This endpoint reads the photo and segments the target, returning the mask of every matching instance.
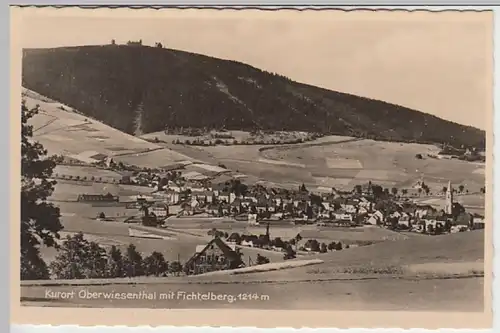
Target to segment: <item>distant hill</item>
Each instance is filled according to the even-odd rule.
[[[176,127],[217,128],[252,130],[258,129],[279,130],[296,130],[362,137],[383,140],[428,143],[449,143],[455,146],[463,145],[485,147],[485,132],[478,129],[443,120],[434,116],[396,105],[298,83],[279,75],[266,72],[245,64],[174,50],[141,46],[106,45],[24,50],[22,80],[24,86],[77,109],[84,113],[120,130],[131,134],[148,133]]]

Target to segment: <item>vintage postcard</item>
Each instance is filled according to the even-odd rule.
[[[493,15],[491,11],[320,10],[198,9],[109,9],[12,7],[12,106],[12,213],[12,322],[33,324],[316,327],[491,328],[492,218]]]

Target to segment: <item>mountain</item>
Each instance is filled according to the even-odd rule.
[[[130,134],[147,133],[177,127],[218,128],[250,130],[260,129],[277,130],[299,130],[362,137],[383,140],[428,143],[447,143],[457,146],[461,145],[485,147],[485,132],[475,128],[458,124],[418,111],[384,102],[333,91],[295,82],[281,75],[266,72],[245,64],[171,49],[143,46],[105,45],[23,50],[22,82],[24,86],[48,97],[55,99],[107,124]]]

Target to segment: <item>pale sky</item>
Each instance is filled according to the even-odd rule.
[[[486,119],[488,112],[492,112],[493,16],[490,12],[370,12],[310,11],[306,12],[284,11],[275,12],[261,11],[169,10],[165,11],[107,10],[98,11],[75,9],[62,10],[26,8],[16,12],[23,23],[13,20],[13,29],[17,29],[20,45],[27,48],[40,48],[61,46],[107,44],[113,39],[118,43],[141,39],[147,46],[159,41],[166,47],[244,62],[255,67],[285,75],[296,81],[352,94],[378,99],[408,107],[446,119],[484,129],[488,126]]]

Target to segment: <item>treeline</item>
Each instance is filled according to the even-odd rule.
[[[307,141],[311,141],[314,139],[306,140],[300,138],[295,139],[283,140],[272,139],[268,140],[260,140],[256,139],[252,140],[243,140],[239,141],[235,139],[233,140],[226,140],[222,139],[208,140],[198,139],[188,140],[190,139],[182,140],[178,139],[172,140],[172,144],[178,144],[194,146],[212,146],[223,145],[227,146],[232,145],[264,145],[268,146],[270,145],[293,144],[297,144],[302,143]],[[153,141],[154,143],[158,143],[160,141]]]
[[[160,252],[152,252],[149,256],[143,257],[133,244],[129,245],[123,254],[117,246],[112,246],[108,252],[96,242],[86,240],[81,232],[71,236],[67,236],[59,250],[55,260],[48,265],[43,262],[36,266],[37,272],[31,271],[29,275],[21,273],[21,278],[29,280],[38,279],[49,279],[52,277],[56,279],[78,279],[115,278],[145,276],[156,276],[179,275],[183,270],[182,264],[178,261],[168,262]]]
[[[443,120],[431,115],[383,102],[332,91],[294,82],[280,75],[265,72],[245,64],[179,51],[156,47],[110,45],[24,50],[22,80],[23,86],[64,103],[127,133],[133,133],[134,113],[138,105],[143,105],[142,124],[144,133],[164,130],[167,125],[175,128],[186,127],[215,129],[219,128],[249,130],[265,129],[316,132],[392,141],[447,144],[458,146],[463,144],[479,147],[485,147],[485,131]]]
[[[183,139],[179,138],[172,140],[172,144],[177,144],[197,146],[238,145],[273,145],[296,144],[313,141],[324,136],[324,134],[318,133],[309,133],[302,137],[293,136],[292,132],[285,134],[278,134],[274,131],[270,130],[262,131],[252,131],[249,138],[237,140],[230,132],[214,133],[209,135],[207,132],[202,129],[182,129],[180,130],[165,130],[165,134],[179,134],[190,137],[189,139]],[[165,141],[161,141],[156,136],[153,140],[147,140],[154,143],[164,142],[162,143],[168,143]]]
[[[225,237],[228,241],[233,242],[238,245],[242,245],[249,244],[251,241],[253,247],[268,249],[278,249],[284,252],[284,260],[295,259],[298,251],[308,251],[312,252],[325,253],[329,251],[339,251],[343,249],[348,249],[350,246],[339,241],[340,242],[331,241],[330,243],[320,242],[315,239],[309,239],[302,243],[303,239],[299,232],[293,239],[285,240],[280,237],[270,238],[268,234],[262,234],[261,235],[232,233],[229,237],[226,233],[216,230],[212,230],[207,233],[216,237]],[[372,242],[365,242],[361,245],[368,245]]]

